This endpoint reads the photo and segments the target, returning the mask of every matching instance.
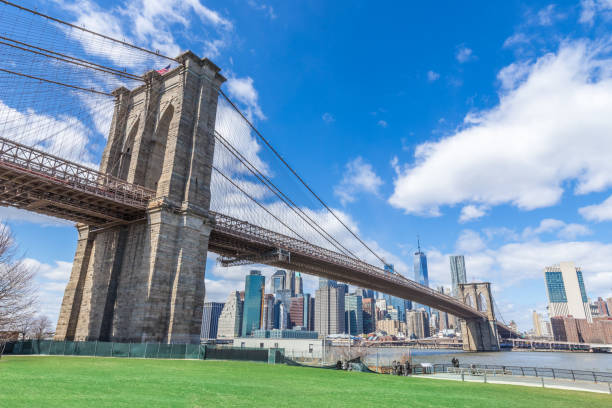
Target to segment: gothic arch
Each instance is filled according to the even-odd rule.
[[[150,154],[144,183],[145,187],[156,190],[163,170],[165,156],[169,130],[174,114],[174,108],[172,104],[169,104],[160,117],[160,119],[157,124],[151,143]]]
[[[482,292],[480,292],[477,297],[477,310],[484,312],[486,312],[488,309],[487,301],[485,297]]]
[[[138,117],[129,130],[128,135],[121,149],[118,164],[117,177],[126,180],[127,178],[129,169],[131,161],[132,151],[135,137],[139,129],[140,117]]]

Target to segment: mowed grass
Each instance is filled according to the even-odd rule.
[[[569,407],[612,408],[612,397],[601,394],[524,387],[422,379],[256,363],[227,361],[153,360],[112,358],[24,356],[4,356],[0,361],[0,407],[174,407],[261,406],[335,407],[350,406],[368,407],[379,406],[442,407]]]

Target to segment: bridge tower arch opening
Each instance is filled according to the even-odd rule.
[[[133,90],[121,88],[114,91],[115,109],[100,167],[101,172],[156,191],[156,199],[150,200],[142,218],[128,223],[112,223],[94,227],[83,224],[77,224],[79,237],[71,275],[65,291],[55,336],[56,340],[90,340],[136,342],[199,343],[205,289],[204,284],[205,266],[212,221],[209,211],[210,203],[210,183],[215,141],[214,132],[217,109],[218,89],[225,80],[217,66],[207,59],[201,59],[189,51],[177,57],[180,66],[162,75],[153,70],[144,75],[145,84]]]
[[[483,282],[481,283],[466,283],[458,285],[458,290],[459,298],[469,305],[486,314],[486,319],[465,319],[461,320],[461,330],[464,350],[469,351],[496,351],[500,350],[498,333],[490,282]]]

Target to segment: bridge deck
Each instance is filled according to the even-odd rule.
[[[0,205],[11,206],[94,226],[128,222],[145,218],[147,203],[156,195],[153,191],[7,139],[0,137]],[[452,297],[442,294],[399,275],[390,274],[379,268],[336,252],[221,214],[210,212],[216,219],[209,243],[209,250],[222,256],[227,264],[261,263],[302,272],[364,287],[423,304],[462,318],[473,319],[483,319],[486,315]],[[503,324],[497,323],[501,328],[508,329]]]
[[[147,189],[46,153],[0,137],[0,205],[17,207],[43,214],[71,220],[97,226],[113,222],[123,222],[142,218],[148,201],[154,197],[155,193]]]

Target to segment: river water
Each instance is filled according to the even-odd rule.
[[[377,361],[379,365],[389,365],[394,360],[400,360],[403,355],[411,354],[413,363],[420,363],[425,362],[434,364],[439,363],[446,363],[450,364],[453,357],[457,357],[461,364],[482,364],[512,366],[554,368],[608,372],[612,372],[612,353],[581,353],[559,352],[515,351],[488,352],[474,353],[451,350],[429,350],[402,348],[369,348],[366,362],[370,365],[376,365]]]

